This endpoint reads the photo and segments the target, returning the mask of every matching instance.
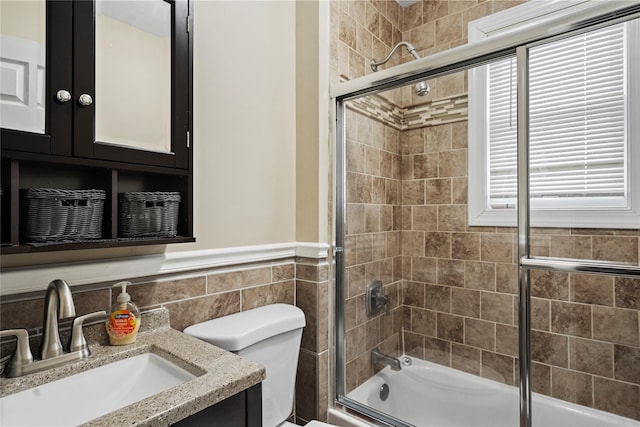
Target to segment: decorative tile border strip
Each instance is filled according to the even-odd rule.
[[[462,121],[467,120],[468,110],[468,98],[467,94],[458,95],[404,108],[399,106],[380,95],[374,94],[347,102],[347,107],[368,117],[401,131]]]
[[[366,116],[390,126],[397,130],[404,130],[402,126],[404,114],[404,109],[380,95],[375,94],[352,100],[347,103],[347,107]]]
[[[403,130],[407,130],[456,122],[467,120],[468,112],[468,94],[464,94],[443,99],[433,101],[429,103],[415,106],[411,106],[403,110]]]

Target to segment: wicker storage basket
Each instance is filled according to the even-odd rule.
[[[176,192],[128,192],[119,194],[120,209],[119,214],[119,237],[177,237],[177,225],[180,197],[180,193]]]
[[[97,239],[102,238],[102,224],[104,201],[107,194],[102,190],[72,190],[41,188],[24,189],[22,195],[25,211],[27,215],[25,237],[27,242],[53,242],[65,240],[74,240]]]

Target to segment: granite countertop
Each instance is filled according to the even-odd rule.
[[[106,364],[148,352],[155,353],[195,375],[195,379],[83,424],[85,426],[111,426],[115,425],[144,426],[156,426],[172,424],[255,385],[265,380],[265,371],[263,367],[231,353],[170,328],[168,312],[165,308],[143,314],[141,329],[134,344],[123,346],[108,346],[103,324],[87,327],[85,335],[92,353],[88,359],[17,378],[1,378],[0,396],[5,396]]]

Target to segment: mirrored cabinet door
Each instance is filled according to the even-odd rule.
[[[64,155],[71,155],[72,111],[71,93],[72,89],[72,1],[21,0],[2,0],[0,4],[0,121],[2,149]]]
[[[189,14],[189,0],[1,0],[0,5],[0,122],[3,150],[61,155],[79,158],[104,160],[185,169],[189,168],[191,86]]]
[[[184,0],[169,1],[161,0],[95,0],[94,2],[78,1],[74,3],[74,56],[76,60],[74,66],[74,92],[77,99],[75,103],[74,152],[75,156],[120,161],[183,168],[187,167],[189,136],[189,95],[188,2]]]
[[[172,4],[162,0],[140,1],[124,1],[95,0],[95,29],[95,142],[161,153],[171,153],[171,69]]]

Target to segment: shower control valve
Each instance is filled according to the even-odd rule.
[[[367,316],[374,316],[382,312],[384,310],[388,316],[390,312],[391,301],[389,297],[383,293],[383,285],[381,280],[377,280],[367,284],[365,299]]]

